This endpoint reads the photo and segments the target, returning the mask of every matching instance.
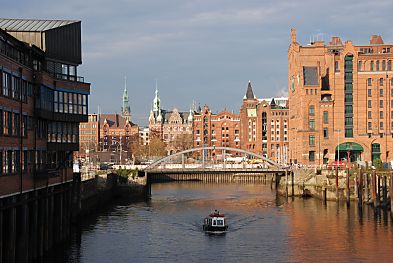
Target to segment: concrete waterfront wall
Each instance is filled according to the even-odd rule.
[[[393,208],[391,204],[393,199],[393,171],[366,171],[358,169],[347,176],[347,170],[339,170],[337,180],[338,187],[336,187],[336,174],[332,171],[324,171],[317,173],[313,170],[300,169],[294,171],[294,178],[292,182],[292,176],[288,176],[288,182],[286,177],[282,177],[277,187],[278,194],[292,196],[308,196],[318,198],[327,201],[345,201],[349,204],[350,201],[357,201],[360,207],[364,204],[370,204],[376,207],[387,207],[390,205],[393,213]]]
[[[110,203],[118,193],[144,195],[146,187],[141,185],[135,186],[122,186],[119,188],[117,176],[112,174],[100,182],[100,178],[96,177],[85,181],[81,181],[80,174],[74,174],[73,180],[21,193],[0,197],[0,263],[20,263],[34,262],[44,257],[47,252],[58,244],[69,238],[71,229],[72,223],[77,223],[81,216],[85,215],[107,203]]]
[[[0,199],[0,263],[27,262],[31,262],[41,257],[51,248],[65,239],[69,237],[71,224],[72,202],[72,197],[75,190],[73,181],[69,181],[60,184],[52,185],[38,189],[8,196],[2,196]]]

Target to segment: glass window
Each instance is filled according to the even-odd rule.
[[[372,108],[372,101],[370,100],[368,100],[368,108]]]
[[[384,107],[383,102],[383,100],[378,101],[380,102],[380,103],[379,107],[382,108]]]
[[[382,62],[382,71],[385,71],[386,69],[386,62],[384,59]]]
[[[349,138],[347,137],[352,138],[353,136],[353,129],[351,128],[346,128],[345,131],[345,137],[346,137]]]
[[[372,112],[370,111],[368,111],[368,119],[372,119]]]
[[[324,124],[328,124],[329,122],[329,112],[325,111],[323,113],[323,122]]]
[[[314,135],[310,135],[309,138],[309,145],[311,146],[315,146],[315,136]]]
[[[370,122],[368,122],[368,130],[372,130],[372,123]]]
[[[372,79],[370,78],[367,79],[367,84],[368,86],[372,86]]]
[[[380,119],[383,119],[384,115],[384,112],[382,111],[381,110],[379,116],[380,114]]]
[[[379,85],[382,86],[383,86],[383,78],[380,78],[379,81]]]
[[[339,65],[339,61],[335,61],[335,72],[340,72]]]
[[[323,133],[324,131],[324,138],[328,138],[329,136],[328,132],[328,128],[324,128]]]
[[[363,66],[362,61],[358,61],[358,71],[362,71]]]
[[[380,122],[380,130],[383,130],[384,129],[384,125],[383,122]]]
[[[372,97],[372,89],[368,89],[368,97]]]
[[[381,97],[385,96],[384,95],[383,89],[380,89],[380,95],[379,93],[380,97]]]
[[[58,93],[59,99],[59,112],[62,113],[63,113],[64,106],[63,103],[63,99],[64,93],[59,91]]]
[[[68,113],[68,93],[66,92],[62,93],[64,94],[64,113]]]
[[[309,114],[310,116],[314,116],[315,114],[315,106],[314,105],[310,105],[309,108]]]
[[[309,151],[309,161],[315,161],[315,151]]]
[[[370,64],[370,71],[374,71],[374,61],[371,61]]]
[[[309,129],[314,130],[315,130],[315,120],[311,119],[310,121],[309,119]],[[278,130],[277,133],[278,135]]]
[[[387,70],[390,71],[392,70],[392,64],[391,60],[388,60],[387,65]]]

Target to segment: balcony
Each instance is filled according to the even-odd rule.
[[[64,80],[74,81],[84,83],[84,77],[79,76],[67,75],[68,74],[55,73],[55,76],[53,76],[57,79]]]

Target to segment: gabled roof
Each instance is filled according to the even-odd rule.
[[[4,19],[0,18],[0,28],[6,31],[27,32],[41,32],[60,27],[79,22],[81,21],[76,20],[45,20],[23,19]]]
[[[127,122],[127,119],[118,114],[100,114],[100,118],[99,116],[100,122],[100,126],[102,127],[105,121],[106,120],[109,126],[109,127],[114,128],[121,128],[121,129],[125,127]],[[131,122],[130,121],[131,126],[135,126],[135,124]]]

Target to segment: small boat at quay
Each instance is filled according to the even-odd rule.
[[[203,230],[207,233],[219,234],[224,233],[227,231],[228,227],[227,223],[226,225],[225,215],[220,213],[217,209],[213,213],[209,214],[209,216],[204,219]]]

